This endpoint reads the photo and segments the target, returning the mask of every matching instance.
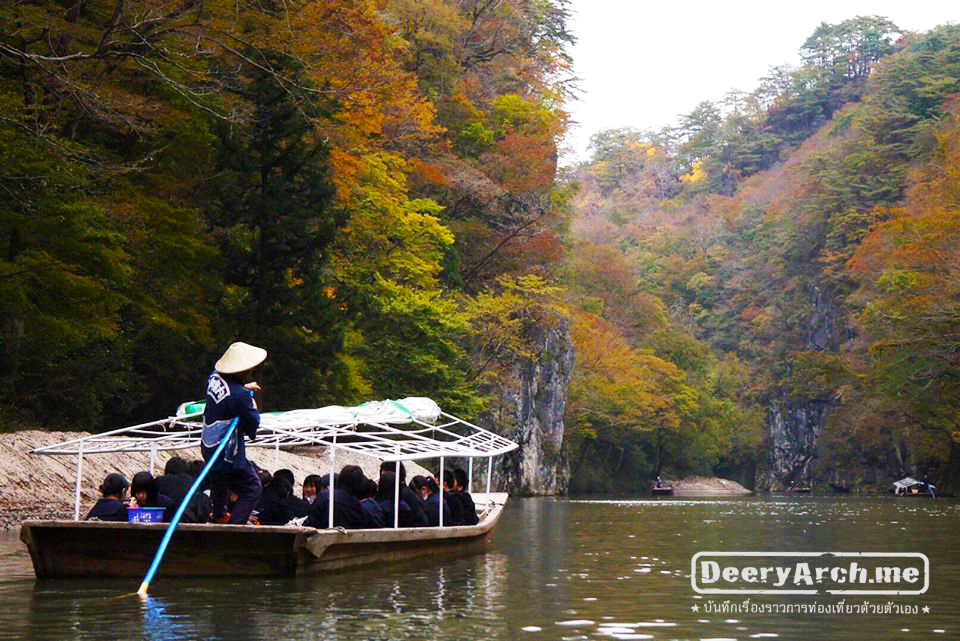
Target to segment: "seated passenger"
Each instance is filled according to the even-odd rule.
[[[329,490],[330,478],[329,474],[323,474],[320,478],[317,488],[317,496],[327,493]],[[339,474],[335,473],[333,476],[334,484],[335,486],[339,486]],[[314,502],[317,501],[315,497]]]
[[[469,483],[467,473],[460,467],[454,469],[454,493],[459,496],[461,504],[463,508],[463,523],[466,525],[475,525],[479,523],[479,519],[476,510],[475,504],[470,494],[467,489]]]
[[[158,492],[155,480],[150,472],[142,471],[134,475],[130,490],[137,503],[138,507],[147,508],[164,508],[162,521],[167,522],[171,521],[179,505],[165,495]]]
[[[362,507],[357,497],[360,492],[360,486],[365,478],[361,469],[353,464],[342,467],[340,474],[335,477],[333,494],[334,506],[334,513],[333,526],[354,529],[370,527],[366,511]],[[308,527],[323,528],[330,528],[329,517],[330,494],[329,489],[322,488],[311,507],[304,525]]]
[[[308,513],[310,503],[296,495],[293,491],[295,487],[295,477],[292,471],[288,469],[281,469],[276,472],[274,476],[282,476],[288,481],[291,488],[291,492],[287,499],[287,504],[294,518],[305,517]]]
[[[100,487],[102,497],[95,504],[87,515],[85,520],[116,521],[126,522],[128,519],[127,515],[126,494],[129,484],[125,477],[118,473],[112,473],[107,475]]]
[[[166,462],[163,474],[155,478],[156,486],[159,493],[167,496],[172,500],[179,505],[189,489],[194,479],[187,472],[188,466],[187,462],[178,456],[173,456]]]
[[[451,518],[449,524],[445,518],[444,525],[461,525],[465,522],[463,512],[464,508],[460,495],[454,492],[454,476],[453,471],[445,468],[443,476],[443,495],[447,502],[451,513]]]
[[[409,527],[419,527],[426,526],[428,522],[424,504],[418,493],[410,487],[406,486],[406,471],[403,463],[399,463],[400,483],[400,501],[406,503],[411,512],[412,521]],[[382,462],[380,468],[381,473],[388,471],[395,474],[397,467],[396,462]],[[392,516],[389,524],[392,523]]]
[[[270,481],[264,488],[257,506],[257,519],[260,525],[284,525],[294,518],[294,515],[288,501],[292,494],[292,487],[287,476],[279,472],[272,476]]]
[[[377,528],[381,528],[385,526],[385,515],[380,505],[376,502],[375,498],[378,488],[377,483],[370,479],[365,479],[361,486],[360,499],[361,505],[366,512],[370,523],[369,527]]]
[[[428,525],[435,527],[440,525],[440,511],[442,503],[443,515],[443,522],[445,526],[450,522],[451,517],[449,507],[446,499],[442,498],[440,490],[435,480],[431,477],[414,477],[424,479],[421,489],[421,496],[423,496],[429,521]]]
[[[376,499],[384,514],[384,527],[390,528],[394,527],[394,513],[396,476],[394,472],[388,471],[381,471],[380,479],[377,492]],[[399,510],[398,527],[416,527],[421,525],[415,521],[413,512],[405,500],[401,498],[397,503]],[[410,490],[401,483],[400,488]]]
[[[306,477],[303,482],[301,495],[304,501],[306,501],[309,509],[309,505],[313,503],[320,487],[321,477],[315,474],[311,474]]]

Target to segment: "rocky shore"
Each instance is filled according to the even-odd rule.
[[[0,435],[0,529],[16,528],[24,519],[72,518],[76,476],[77,456],[40,456],[29,453],[32,449],[89,435],[84,432],[65,432],[29,430]],[[149,455],[136,453],[113,453],[84,456],[81,490],[81,513],[85,514],[99,496],[98,486],[109,472],[121,472],[129,479],[137,472],[149,469]],[[287,467],[294,472],[298,485],[307,474],[328,474],[326,451],[324,447],[300,447],[281,451],[277,461],[273,449],[248,448],[248,458],[268,471]],[[338,469],[347,464],[359,465],[368,477],[378,478],[379,460],[337,451],[334,467]],[[405,462],[408,478],[428,471],[413,463]],[[160,452],[157,457],[155,474],[160,474],[170,454]],[[183,459],[200,458],[199,450],[186,450],[178,453]]]
[[[753,494],[750,490],[735,481],[716,477],[691,476],[678,480],[665,482],[664,485],[673,485],[673,496],[701,496],[746,495]]]

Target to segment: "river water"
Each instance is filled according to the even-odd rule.
[[[0,638],[35,639],[411,639],[485,640],[490,639],[652,639],[917,640],[960,639],[960,545],[960,502],[944,499],[767,497],[647,500],[575,499],[511,499],[488,551],[463,558],[429,560],[310,578],[266,580],[156,578],[149,598],[117,597],[137,589],[130,581],[34,581],[28,555],[14,533],[0,533]],[[920,596],[847,596],[845,604],[865,602],[917,606],[917,613],[886,614],[774,612],[719,613],[706,611],[726,598],[739,603],[747,597],[719,597],[694,593],[690,580],[692,555],[702,551],[798,551],[921,552],[930,558],[930,589]],[[837,604],[837,596],[754,595],[752,604]]]

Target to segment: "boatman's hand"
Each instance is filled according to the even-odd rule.
[[[255,381],[251,382],[244,385],[244,388],[248,390],[258,391],[262,390],[258,383]]]

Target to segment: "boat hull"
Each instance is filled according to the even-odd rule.
[[[159,576],[175,577],[228,576],[297,576],[377,563],[395,562],[420,556],[480,550],[488,543],[505,504],[507,494],[490,494],[490,506],[482,513],[480,523],[474,526],[358,530],[322,529],[288,526],[249,526],[206,524],[183,524],[178,527],[158,572]],[[21,539],[28,548],[37,578],[142,578],[162,538],[167,524],[59,521],[25,521],[21,528]],[[479,508],[487,502],[486,494],[473,495]]]

